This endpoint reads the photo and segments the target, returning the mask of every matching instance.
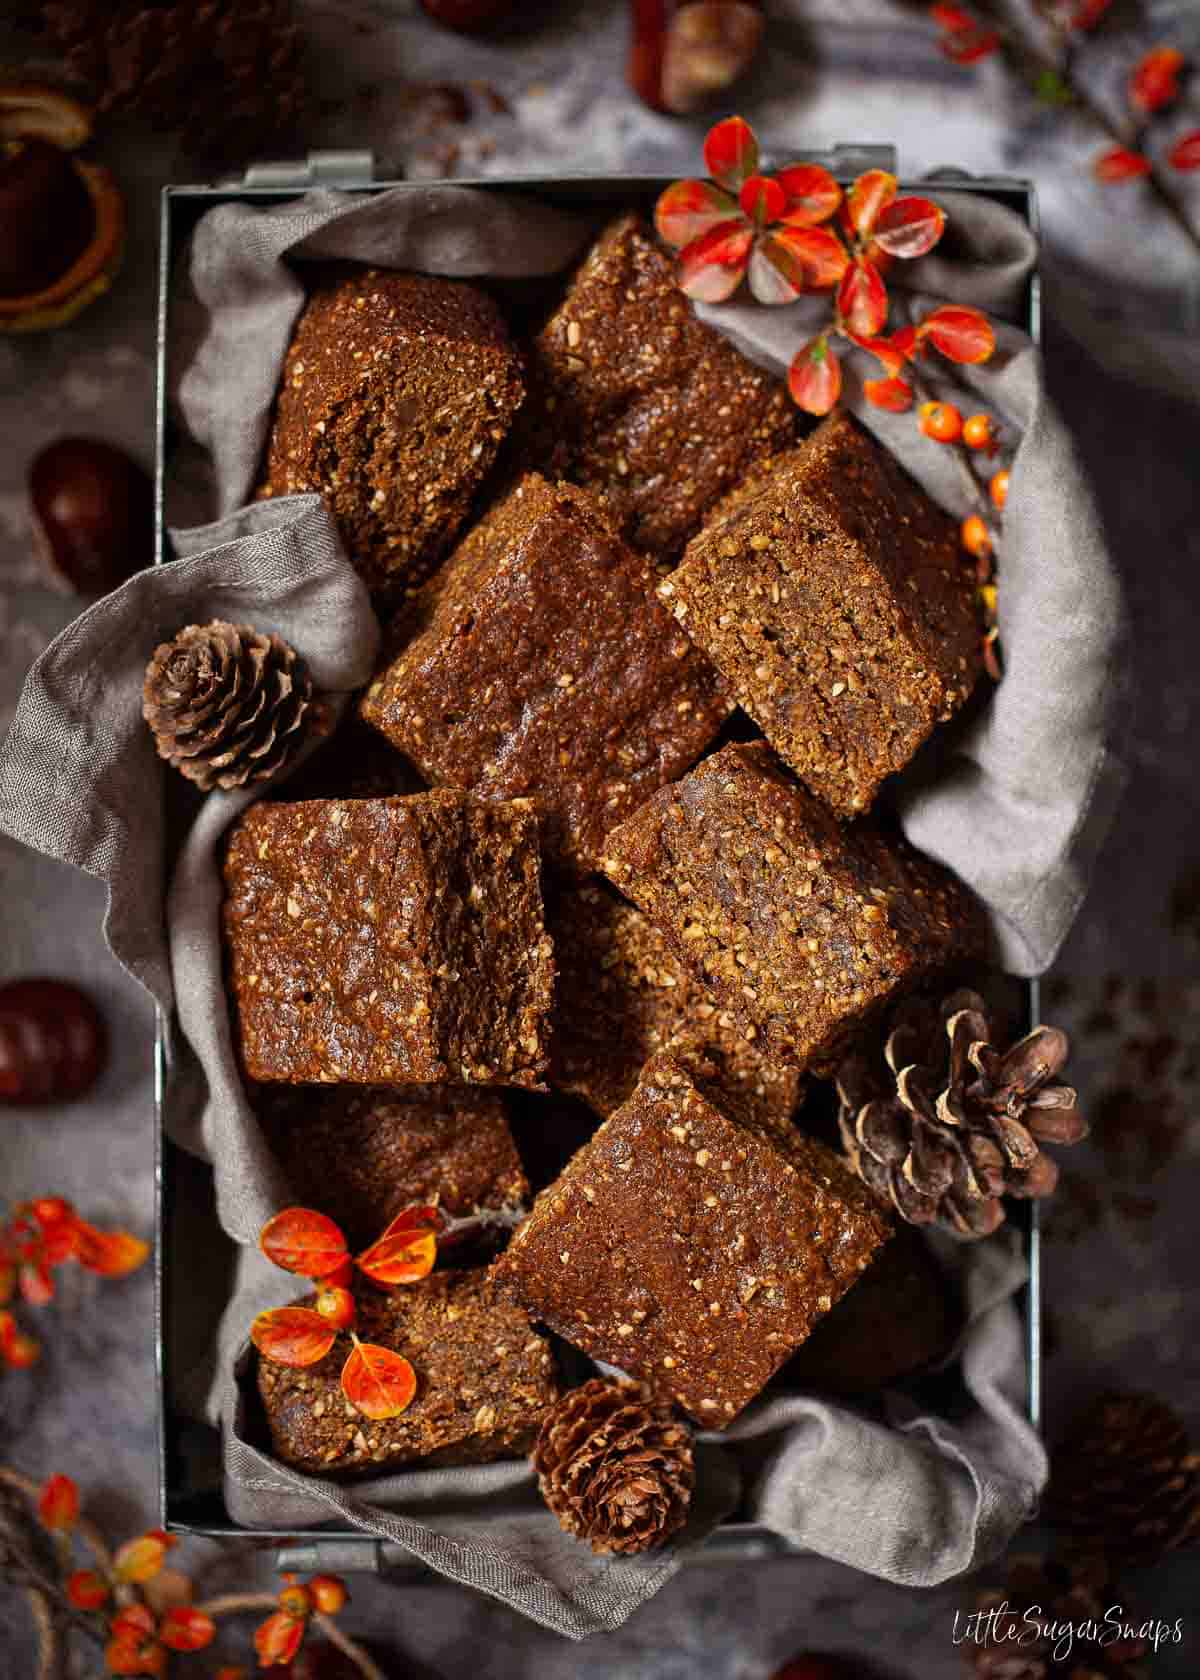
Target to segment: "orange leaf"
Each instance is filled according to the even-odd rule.
[[[853,184],[846,200],[850,222],[855,234],[865,238],[871,234],[881,213],[895,197],[899,185],[894,175],[882,170],[870,170],[859,176]]]
[[[1101,154],[1094,163],[1094,174],[1102,183],[1111,184],[1144,176],[1151,170],[1150,160],[1143,155],[1123,147],[1115,147]]]
[[[847,271],[838,289],[837,306],[840,315],[851,332],[866,338],[872,338],[878,335],[886,324],[888,309],[887,293],[880,275],[874,265],[859,259]]]
[[[850,260],[842,241],[829,228],[792,226],[785,222],[767,235],[767,240],[782,248],[801,276],[804,290],[809,291],[830,289],[838,283],[847,270]]]
[[[404,1230],[416,1232],[425,1231],[440,1232],[444,1222],[444,1217],[439,1207],[433,1204],[411,1204],[402,1210],[390,1221],[382,1234],[383,1237],[391,1237]]]
[[[105,1580],[94,1570],[77,1570],[70,1575],[66,1584],[66,1592],[69,1600],[75,1607],[86,1611],[98,1608],[108,1600],[109,1589]]]
[[[159,1573],[165,1560],[166,1548],[156,1535],[145,1534],[124,1544],[115,1555],[113,1563],[113,1576],[119,1582],[129,1584],[141,1584],[150,1580]]]
[[[311,1278],[322,1278],[339,1267],[347,1255],[347,1244],[339,1227],[322,1213],[303,1208],[289,1208],[276,1215],[263,1227],[259,1241],[263,1253],[282,1269]]]
[[[1131,104],[1142,113],[1150,114],[1164,109],[1175,101],[1180,91],[1179,77],[1185,63],[1184,54],[1175,48],[1158,47],[1145,54],[1129,77],[1128,93]]]
[[[75,1252],[80,1263],[88,1270],[98,1275],[111,1278],[123,1277],[140,1267],[149,1255],[149,1244],[125,1231],[102,1231],[80,1219],[76,1224],[75,1237]]]
[[[748,178],[758,172],[759,148],[752,128],[743,118],[734,116],[717,123],[709,132],[705,140],[703,153],[705,165],[710,175],[720,186],[736,192]]]
[[[761,227],[781,216],[786,207],[786,196],[782,187],[773,177],[755,174],[747,178],[740,189],[739,203],[743,212]]]
[[[337,1330],[315,1309],[302,1307],[285,1307],[260,1312],[251,1328],[251,1340],[261,1355],[274,1363],[292,1367],[304,1367],[315,1363],[326,1356],[336,1340]]]
[[[62,1474],[53,1474],[44,1484],[38,1497],[38,1516],[43,1526],[53,1532],[68,1532],[78,1519],[80,1504],[78,1487],[72,1479]]]
[[[386,1286],[413,1283],[429,1275],[435,1263],[437,1250],[436,1236],[430,1232],[415,1232],[409,1229],[381,1238],[356,1260],[357,1267],[375,1282]]]
[[[826,336],[822,335],[803,346],[791,363],[788,375],[788,388],[793,399],[803,411],[819,416],[829,413],[836,403],[841,391],[841,365]]]
[[[907,260],[926,255],[940,241],[945,225],[945,213],[930,200],[915,196],[894,199],[880,214],[875,224],[874,242],[891,255]]]
[[[814,225],[828,220],[841,202],[843,190],[830,173],[820,166],[807,163],[790,164],[778,172],[775,178],[786,196],[787,204],[782,218],[788,225],[799,227]]]
[[[906,381],[898,377],[890,377],[885,379],[864,381],[863,386],[864,394],[869,402],[874,406],[894,412],[905,412],[911,407],[914,397],[913,389]]]
[[[906,352],[895,344],[894,337],[870,337],[857,334],[844,328],[845,336],[859,348],[871,353],[883,364],[889,375],[894,377],[900,373],[907,359]]]
[[[263,1622],[255,1632],[254,1641],[260,1667],[285,1666],[294,1658],[300,1649],[305,1634],[305,1623],[294,1619],[281,1611],[276,1611]]]
[[[381,1421],[400,1415],[410,1404],[416,1393],[416,1374],[408,1360],[386,1348],[361,1342],[355,1336],[354,1345],[342,1371],[341,1386],[346,1399],[361,1413],[373,1421]]]
[[[26,1264],[20,1267],[18,1277],[20,1293],[25,1301],[31,1305],[38,1306],[44,1305],[53,1300],[55,1293],[55,1286],[47,1266],[43,1264]]]
[[[738,206],[734,197],[709,181],[690,179],[677,181],[666,188],[657,201],[654,216],[656,230],[663,241],[676,249],[681,249],[719,224],[737,216]]]
[[[1200,169],[1200,128],[1184,134],[1174,145],[1168,155],[1168,162],[1175,170],[1190,171]]]
[[[724,301],[736,290],[747,267],[754,235],[752,230],[743,220],[721,223],[685,247],[678,260],[677,282],[685,294],[699,301],[714,303]]]
[[[957,363],[977,364],[988,360],[995,350],[995,334],[990,322],[981,312],[966,306],[946,305],[935,310],[921,322],[917,330],[919,340],[927,338],[948,359]]]
[[[196,1651],[206,1647],[215,1639],[216,1625],[212,1618],[203,1612],[190,1607],[176,1607],[168,1610],[160,1623],[159,1636],[163,1644],[172,1650],[182,1652]]]

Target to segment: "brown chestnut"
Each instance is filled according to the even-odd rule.
[[[102,440],[69,436],[47,446],[34,458],[29,475],[29,493],[35,545],[57,584],[82,593],[102,595],[153,561],[154,531],[153,487],[147,472],[123,450]]]
[[[104,1022],[90,998],[70,982],[44,978],[10,981],[0,986],[0,1103],[30,1105],[72,1101],[88,1093],[107,1062],[108,1037]]]
[[[286,1671],[292,1680],[359,1680],[362,1671],[360,1667],[331,1643],[322,1639],[306,1639],[300,1652]],[[394,1680],[399,1680],[406,1671],[397,1666],[390,1658],[385,1672]],[[372,1655],[382,1666],[383,1654],[372,1651]]]
[[[0,152],[0,295],[13,298],[41,292],[72,267],[94,236],[96,221],[91,195],[69,155],[46,139],[35,138],[14,142],[7,156]]]

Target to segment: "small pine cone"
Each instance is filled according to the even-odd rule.
[[[951,993],[938,1008],[922,997],[904,1000],[888,1019],[882,1053],[847,1055],[837,1070],[840,1133],[848,1161],[867,1185],[912,1224],[937,1224],[968,1240],[987,1236],[1004,1221],[1003,1196],[1044,1197],[1053,1191],[1059,1174],[1055,1162],[1040,1148],[1044,1143],[1074,1144],[1088,1131],[1077,1107],[1075,1090],[1058,1081],[1070,1048],[1065,1033],[1042,1025],[1012,1046],[997,1046],[995,1026],[980,995],[966,990]]]
[[[596,1378],[567,1393],[548,1413],[531,1456],[543,1498],[566,1532],[589,1542],[595,1553],[634,1554],[660,1545],[686,1522],[694,1480],[691,1432],[641,1385],[617,1383]]]
[[[1191,1449],[1185,1425],[1169,1406],[1148,1393],[1104,1394],[1075,1421],[1052,1458],[1050,1481],[1044,1503],[1045,1519],[1083,1543],[1131,1563],[1151,1563],[1169,1551],[1200,1542],[1200,1453]]]
[[[281,637],[216,620],[205,626],[190,625],[155,650],[144,679],[143,715],[154,736],[158,754],[206,793],[215,787],[227,790],[270,779],[290,761],[322,715],[304,662]]]

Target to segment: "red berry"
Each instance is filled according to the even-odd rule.
[[[993,419],[986,413],[977,413],[967,418],[962,427],[962,439],[971,449],[992,452],[997,448],[997,435]]]
[[[962,543],[969,553],[978,558],[990,553],[992,546],[991,534],[981,516],[974,514],[963,521],[960,532]]]
[[[0,985],[0,1103],[35,1104],[71,1101],[85,1094],[94,1083],[107,1060],[107,1036],[104,1024],[91,1000],[72,984],[50,979],[27,979]]]
[[[953,404],[931,401],[922,404],[918,411],[920,429],[927,436],[940,443],[951,443],[957,440],[963,431],[963,422],[960,410]]]
[[[511,0],[420,0],[422,8],[431,19],[447,28],[463,34],[484,34],[493,32],[511,21],[511,15],[516,9]]]
[[[330,1575],[316,1575],[307,1582],[307,1589],[317,1610],[326,1615],[333,1616],[338,1614],[348,1601],[349,1596],[345,1583],[339,1577]]]
[[[1003,509],[1007,501],[1009,489],[1010,473],[1008,469],[1000,469],[990,480],[989,489],[992,501],[998,509]]]

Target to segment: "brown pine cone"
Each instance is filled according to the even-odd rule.
[[[1042,1197],[1054,1190],[1059,1169],[1038,1147],[1043,1143],[1073,1144],[1087,1134],[1073,1089],[1057,1081],[1070,1049],[1066,1034],[1043,1025],[1006,1050],[994,1045],[995,1030],[982,997],[964,989],[948,996],[938,1009],[924,999],[907,999],[892,1015],[882,1056],[849,1055],[838,1068],[839,1126],[845,1151],[858,1176],[912,1224],[939,1224],[962,1237],[976,1239],[991,1234],[1005,1219],[1002,1196]]]
[[[1090,1546],[1131,1563],[1151,1563],[1166,1552],[1200,1542],[1200,1453],[1192,1450],[1184,1424],[1170,1406],[1145,1393],[1105,1393],[1075,1420],[1051,1460],[1051,1476],[1044,1503],[1045,1520]]]
[[[160,129],[179,131],[192,155],[218,160],[242,159],[291,137],[306,104],[302,41],[294,22],[291,0],[49,0],[41,9],[42,25],[63,53],[70,70],[88,84],[101,112],[135,112]]]
[[[312,729],[323,725],[320,703],[314,701],[311,680],[301,658],[280,636],[215,620],[206,626],[190,625],[155,650],[144,679],[143,716],[151,729],[159,755],[206,793],[215,787],[227,790],[272,778],[289,762]]]
[[[645,1387],[595,1378],[568,1393],[548,1412],[531,1456],[542,1496],[566,1532],[589,1542],[594,1552],[631,1554],[659,1546],[686,1522],[694,1480],[693,1450],[689,1429],[675,1418],[669,1406],[656,1402]]]
[[[1136,1635],[1127,1638],[1119,1625],[1116,1638],[1103,1619],[1114,1604],[1123,1606],[1119,1622],[1136,1629],[1143,1619],[1129,1609],[1127,1597],[1114,1583],[1105,1561],[1083,1554],[1060,1557],[1019,1554],[1009,1558],[1004,1590],[988,1589],[978,1595],[964,1627],[956,1632],[968,1669],[980,1680],[1123,1680],[1147,1680],[1147,1671],[1138,1661],[1146,1653],[1146,1642]],[[1075,1631],[1072,1639],[1062,1637],[1067,1623]]]

